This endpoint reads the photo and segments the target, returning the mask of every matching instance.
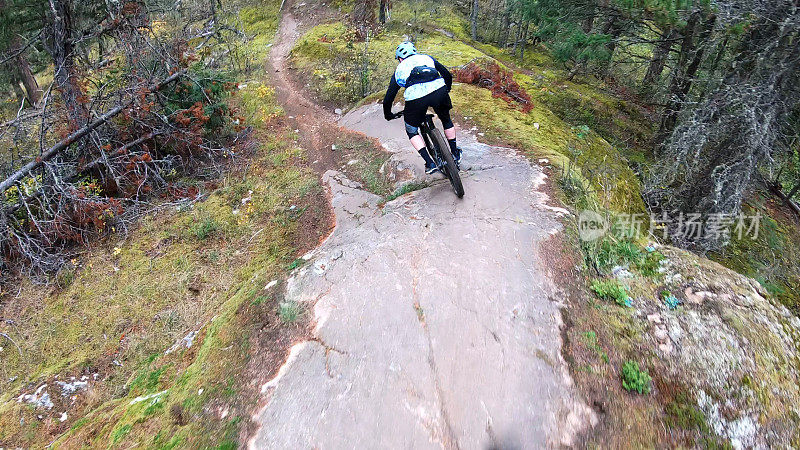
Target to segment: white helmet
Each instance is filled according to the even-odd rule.
[[[396,49],[395,56],[398,60],[407,58],[408,57],[417,54],[417,51],[413,43],[409,41],[403,41]]]

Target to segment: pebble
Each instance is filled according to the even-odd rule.
[[[655,337],[660,341],[666,341],[669,337],[668,333],[666,329],[662,327],[657,327],[654,333]]]
[[[651,314],[647,315],[647,320],[654,323],[659,324],[662,322],[661,319],[660,315],[657,313],[653,313],[655,314]]]

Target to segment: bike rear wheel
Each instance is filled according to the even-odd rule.
[[[434,128],[431,133],[436,145],[439,149],[439,153],[445,164],[443,165],[442,169],[445,175],[449,180],[457,197],[462,198],[464,194],[464,189],[460,177],[458,167],[454,160],[448,143],[444,138],[441,132],[438,128]]]

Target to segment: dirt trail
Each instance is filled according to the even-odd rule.
[[[313,339],[293,345],[288,359],[276,377],[263,386],[266,405],[254,418],[260,427],[249,443],[251,448],[535,448],[570,445],[578,432],[596,420],[592,411],[576,396],[561,354],[559,295],[545,265],[540,245],[560,230],[559,209],[547,205],[544,172],[511,150],[483,145],[465,133],[459,137],[465,152],[465,199],[458,200],[447,183],[438,182],[379,207],[380,199],[334,170],[324,173],[336,219],[336,230],[289,279],[286,298],[301,302],[314,317]],[[386,123],[376,104],[354,110],[341,119],[339,125],[378,138],[400,166],[419,167],[418,157],[409,151],[401,122]],[[303,97],[285,76],[276,85],[290,115],[303,110],[314,115],[297,121],[310,132],[309,142],[323,140],[320,131],[337,128],[332,116]],[[285,59],[296,35],[296,21],[288,10],[283,18],[272,58],[278,74],[285,73]]]

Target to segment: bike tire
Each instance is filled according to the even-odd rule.
[[[448,143],[444,138],[439,128],[432,130],[431,134],[434,139],[435,143],[439,148],[439,152],[442,158],[445,162],[445,174],[449,180],[457,197],[462,198],[465,192],[460,177],[458,167],[454,160]]]

